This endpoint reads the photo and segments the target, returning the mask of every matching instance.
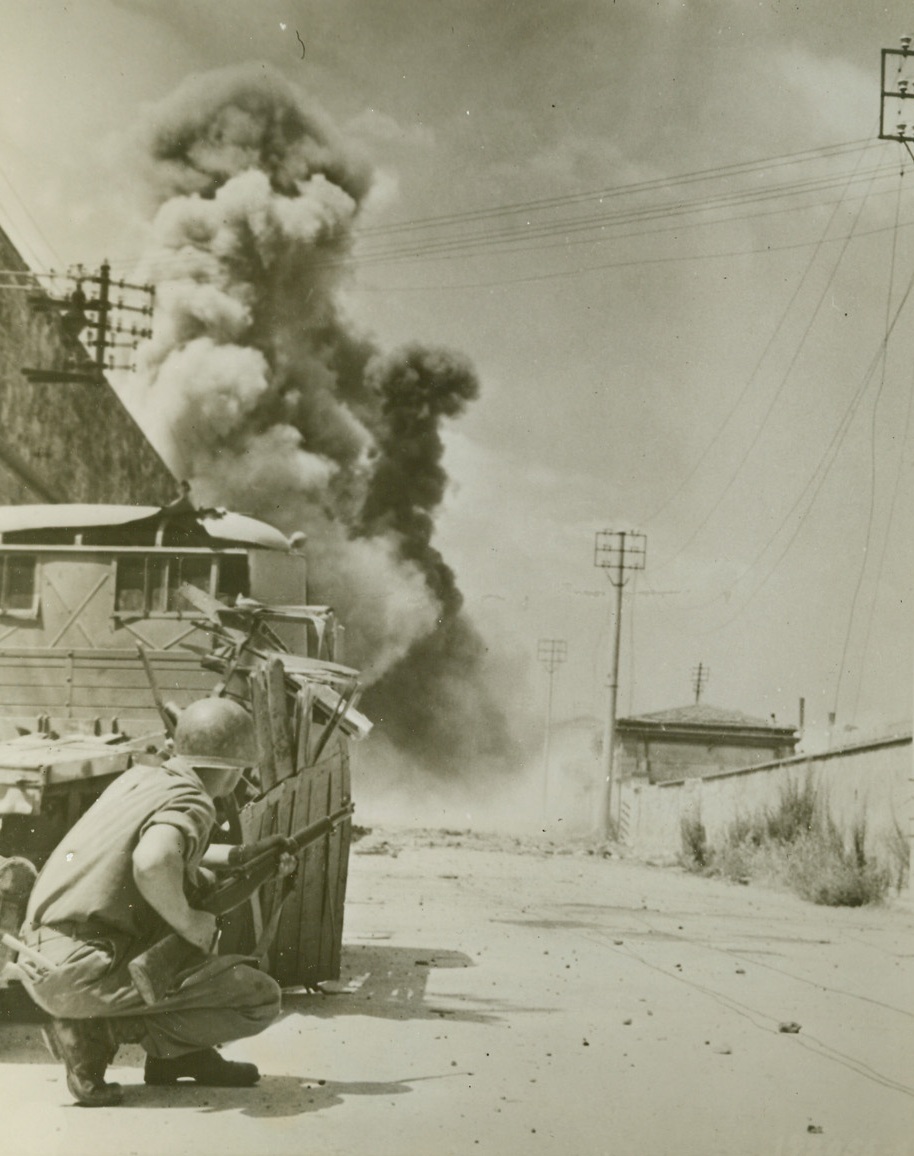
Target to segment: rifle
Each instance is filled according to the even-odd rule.
[[[277,873],[280,856],[284,853],[298,854],[330,833],[353,814],[354,806],[348,799],[338,810],[290,835],[273,835],[249,844],[237,844],[230,849],[227,859],[228,876],[198,896],[196,906],[217,916],[223,915],[239,906]],[[145,1002],[152,1005],[161,1001],[171,988],[175,977],[205,960],[207,954],[175,933],[170,933],[130,961],[128,967],[131,979]],[[258,957],[265,954],[277,926],[284,895],[275,903],[270,923],[255,950]]]

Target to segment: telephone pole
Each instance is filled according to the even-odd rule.
[[[619,679],[619,660],[621,635],[622,593],[626,581],[624,572],[644,569],[646,556],[646,535],[637,532],[603,530],[595,534],[594,565],[605,570],[615,590],[615,606],[609,687],[609,700],[603,741],[603,777],[597,833],[604,839],[610,839],[612,831],[612,800],[614,777],[616,716]]]
[[[914,160],[911,144],[914,140],[914,83],[914,54],[912,50],[913,36],[905,35],[900,38],[900,49],[883,49],[881,55],[881,83],[879,139],[894,140],[903,145],[910,157]],[[914,903],[914,793],[908,799],[907,829],[909,855],[912,866],[909,870],[907,899],[909,903]],[[829,748],[832,743],[832,735],[835,715],[832,711],[829,715]],[[914,783],[914,776],[909,781]]]
[[[133,371],[133,354],[141,341],[152,336],[151,321],[154,308],[155,289],[151,284],[139,285],[111,277],[110,264],[105,260],[97,272],[90,272],[78,265],[62,278],[55,278],[55,284],[62,280],[67,290],[61,295],[45,290],[34,291],[29,298],[29,306],[37,312],[58,313],[71,352],[67,363],[61,366],[23,367],[22,372],[29,381],[36,383],[102,383],[106,371]],[[123,316],[129,313],[150,321],[136,320],[129,324]],[[93,354],[85,357],[89,348]]]
[[[883,49],[881,55],[881,87],[879,139],[896,141],[903,144],[912,157],[910,142],[914,141],[914,106],[909,102],[914,101],[914,54],[912,50],[912,37],[907,35],[900,38],[900,49]]]
[[[556,671],[567,659],[567,642],[562,639],[539,639],[537,657],[548,673],[548,683],[547,704],[544,733],[543,762],[543,784],[542,817],[545,822],[548,812],[549,763],[553,690],[553,682]]]
[[[701,694],[708,680],[711,671],[700,661],[698,666],[692,669],[692,673],[693,687],[696,705],[700,702]]]

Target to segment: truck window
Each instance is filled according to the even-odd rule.
[[[131,555],[119,557],[116,561],[115,614],[155,616],[176,614],[189,609],[179,592],[181,585],[193,585],[209,594],[213,594],[215,561],[210,555],[157,555]]]
[[[168,560],[166,610],[172,612],[188,609],[186,601],[179,593],[180,587],[185,584],[193,586],[207,593],[212,593],[212,581],[213,559],[199,556],[186,556]]]
[[[182,585],[191,585],[231,605],[239,595],[249,595],[248,558],[243,554],[218,556],[199,554],[173,555],[163,554],[129,554],[116,559],[115,613],[123,615],[166,616],[187,612],[190,608],[179,592]]]
[[[18,617],[34,617],[38,611],[37,570],[37,562],[34,556],[23,554],[7,554],[2,557],[0,569],[0,614]]]
[[[222,555],[218,561],[218,576],[216,596],[218,600],[228,605],[233,605],[238,596],[250,596],[250,585],[248,561],[247,555]]]

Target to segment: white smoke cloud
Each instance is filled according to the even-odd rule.
[[[487,649],[463,614],[455,577],[432,543],[434,516],[447,488],[439,424],[460,414],[479,391],[474,369],[459,354],[416,346],[388,355],[349,323],[339,300],[357,217],[371,185],[368,172],[327,125],[280,76],[259,70],[232,69],[189,82],[153,113],[144,131],[160,202],[141,274],[158,286],[154,333],[141,358],[147,412],[166,430],[173,462],[200,504],[224,505],[307,534],[312,597],[333,605],[346,625],[347,660],[361,667],[375,706],[396,745],[411,744],[426,761],[463,765],[462,751],[492,759],[506,749],[505,725],[492,687],[486,684]]]

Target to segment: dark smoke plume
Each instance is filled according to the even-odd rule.
[[[155,333],[144,352],[145,408],[170,443],[172,459],[199,502],[225,505],[308,535],[312,596],[334,605],[347,627],[347,659],[362,667],[368,684],[365,707],[394,747],[429,769],[471,771],[480,758],[506,765],[511,743],[483,642],[465,614],[455,575],[433,544],[435,515],[447,488],[440,424],[459,415],[480,391],[475,372],[462,355],[416,346],[386,354],[345,317],[337,298],[356,220],[371,183],[371,173],[320,113],[304,106],[299,93],[273,72],[246,68],[221,71],[186,84],[154,111],[147,129],[147,151],[158,202],[152,247],[142,272],[158,285]]]

